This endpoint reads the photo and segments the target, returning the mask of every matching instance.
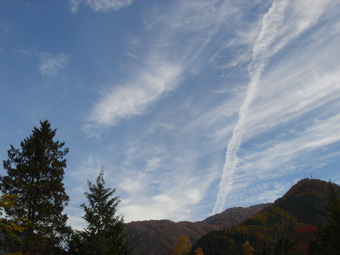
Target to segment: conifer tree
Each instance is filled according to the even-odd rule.
[[[64,177],[64,168],[66,168],[66,159],[63,158],[68,152],[68,148],[62,149],[65,144],[54,140],[56,129],[52,130],[49,122],[46,120],[40,123],[40,128],[34,127],[31,135],[22,141],[20,145],[21,150],[14,148],[11,144],[11,148],[8,152],[8,159],[3,162],[3,166],[7,172],[7,176],[0,176],[0,188],[3,194],[12,195],[18,195],[15,199],[16,207],[11,207],[6,209],[6,213],[11,221],[24,217],[28,220],[29,224],[24,226],[25,230],[17,235],[22,241],[20,242],[16,239],[8,236],[6,242],[6,249],[11,252],[21,251],[26,253],[39,254],[61,254],[64,248],[62,248],[65,237],[70,230],[66,225],[67,218],[66,214],[61,214],[69,199],[65,191],[62,181]]]
[[[117,197],[113,197],[115,189],[105,188],[104,173],[103,168],[96,180],[96,184],[92,184],[89,180],[88,185],[90,192],[85,192],[85,195],[88,200],[89,206],[83,204],[80,206],[84,208],[85,214],[83,217],[88,224],[84,231],[78,231],[74,234],[70,243],[69,250],[71,254],[94,255],[92,254],[101,255],[125,255],[129,254],[130,250],[128,246],[130,244],[124,238],[128,235],[124,233],[125,227],[122,216],[116,216],[117,207],[120,201]]]

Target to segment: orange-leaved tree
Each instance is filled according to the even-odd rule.
[[[171,255],[185,255],[189,254],[191,250],[191,246],[188,242],[188,238],[184,235],[181,235],[178,239],[174,247],[174,249]]]

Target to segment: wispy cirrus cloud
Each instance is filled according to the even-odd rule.
[[[145,27],[151,39],[146,41],[138,40],[138,36],[130,36],[133,45],[128,50],[128,55],[134,62],[129,68],[130,78],[107,85],[98,101],[94,105],[88,119],[88,123],[84,125],[85,132],[90,136],[96,136],[101,128],[124,125],[122,120],[151,112],[154,114],[157,104],[180,89],[186,77],[182,73],[198,75],[202,71],[207,60],[211,58],[210,51],[206,52],[214,36],[219,34],[219,29],[227,25],[226,19],[234,19],[230,15],[238,15],[236,9],[228,9],[228,2],[215,7],[215,2],[174,2],[171,11],[167,10],[145,18]],[[187,97],[177,105],[175,101],[172,107],[154,116],[154,120],[146,126],[141,126],[137,137],[126,138],[129,142],[125,148],[119,148],[123,153],[121,166],[124,175],[118,185],[127,198],[122,200],[121,210],[128,221],[138,219],[142,214],[145,219],[152,218],[170,218],[178,220],[185,220],[194,210],[189,208],[194,206],[204,198],[209,186],[217,178],[215,163],[208,163],[197,169],[199,158],[202,154],[195,152],[196,145],[186,140],[196,140],[197,130],[190,129],[188,124],[182,123],[183,115],[175,116],[182,111],[186,112],[182,105],[189,101]],[[187,120],[194,118],[190,113],[193,110],[189,106]],[[194,177],[198,170],[203,172],[203,177]],[[173,141],[168,144],[164,141]]]
[[[189,4],[179,5],[177,12],[167,13],[169,16],[176,15],[170,19],[164,19],[163,15],[155,15],[154,19],[147,19],[144,23],[152,35],[149,44],[140,44],[138,50],[146,53],[138,57],[138,61],[140,61],[140,66],[131,65],[129,73],[131,73],[132,78],[108,85],[104,90],[100,99],[94,106],[88,119],[89,123],[84,126],[84,130],[91,136],[94,134],[104,126],[108,126],[117,125],[121,119],[128,118],[135,115],[141,115],[148,111],[150,105],[156,102],[168,93],[178,87],[181,81],[183,72],[196,72],[200,70],[201,52],[205,49],[211,38],[223,24],[223,20],[229,14],[234,12],[234,10],[225,11],[225,13],[218,8],[215,8],[213,3],[203,3],[196,4]],[[189,40],[181,43],[182,47],[178,47],[179,43],[177,38],[186,33],[190,33],[194,36]],[[201,20],[198,20],[196,15],[187,15],[190,10],[200,14]],[[135,55],[133,51],[128,51],[128,56],[135,59]],[[223,6],[222,10],[228,10],[228,7]],[[214,12],[207,11],[212,7]],[[201,33],[197,34],[198,29]],[[140,40],[134,39],[133,42]],[[132,48],[137,47],[134,44]]]
[[[260,83],[256,97],[252,99],[252,107],[247,109],[247,118],[243,120],[245,125],[240,129],[239,136],[233,136],[239,143],[232,143],[233,138],[229,141],[228,152],[231,145],[233,157],[226,157],[225,174],[221,181],[221,186],[215,207],[214,212],[222,210],[226,195],[230,193],[235,179],[239,182],[247,182],[245,177],[253,176],[254,180],[249,180],[250,183],[258,178],[262,180],[266,178],[273,179],[292,174],[299,168],[307,167],[307,163],[301,164],[312,156],[309,167],[316,167],[322,160],[328,158],[323,155],[315,156],[315,152],[339,141],[339,137],[335,135],[331,137],[325,134],[320,138],[320,132],[325,129],[333,130],[336,125],[337,113],[334,109],[338,96],[339,88],[337,71],[334,71],[334,64],[327,60],[334,59],[327,54],[338,54],[335,45],[333,24],[324,25],[331,28],[328,33],[323,26],[314,29],[312,38],[298,54],[289,52],[285,57],[280,56],[280,64],[270,70],[262,69],[266,73],[259,78]],[[309,33],[309,29],[314,26],[323,15],[333,15],[331,11],[326,11],[327,1],[309,7],[301,2],[291,2],[287,5],[285,15],[281,17],[281,24],[279,29],[273,29],[276,33],[276,37],[268,45],[266,40],[254,46],[253,59],[257,57],[261,49],[267,47],[264,52],[266,61],[270,61],[278,53],[298,37]],[[239,150],[242,138],[245,145]],[[330,109],[325,106],[329,104],[334,106]],[[291,130],[286,130],[284,126],[290,126]],[[328,120],[326,116],[332,116],[332,120]],[[256,72],[250,72],[252,78]],[[234,131],[239,131],[236,124]],[[236,166],[240,174],[235,172]],[[240,120],[242,116],[240,108]]]
[[[259,84],[259,80],[268,60],[268,49],[275,39],[278,30],[282,24],[285,9],[288,3],[285,0],[280,2],[274,2],[268,12],[264,16],[262,22],[262,28],[256,41],[253,48],[252,62],[250,63],[249,70],[251,78],[245,100],[240,109],[238,121],[234,129],[233,134],[228,144],[224,168],[220,184],[220,188],[214,209],[214,213],[218,213],[222,212],[227,194],[231,191],[233,182],[233,175],[239,160],[236,155],[240,146],[244,131],[244,127],[246,118],[247,117],[250,105],[253,101]]]
[[[38,69],[40,75],[46,78],[50,78],[55,77],[59,74],[60,70],[68,66],[69,61],[70,59],[70,55],[61,53],[57,54],[53,54],[48,52],[40,52],[36,49],[35,48],[27,50],[27,49],[20,47],[14,52],[18,54],[23,54],[29,57],[37,58],[39,60]]]
[[[193,177],[192,166],[193,158],[173,158],[174,162],[173,167],[169,168],[169,161],[162,170],[158,168],[150,172],[147,165],[144,173],[137,169],[126,176],[121,182],[120,188],[132,195],[122,200],[121,206],[119,211],[124,213],[126,219],[129,221],[139,220],[141,216],[145,219],[162,219],[167,218],[177,221],[187,219],[192,213],[193,207],[204,198],[212,179],[209,172],[206,176]],[[171,152],[168,156],[174,156]],[[184,155],[190,157],[188,153]],[[166,161],[170,159],[166,157]],[[204,182],[201,181],[204,177]]]
[[[39,67],[39,71],[42,76],[49,77],[54,77],[58,75],[59,70],[65,68],[68,64],[69,58],[70,57],[64,54],[59,54],[53,55],[49,53],[45,52],[39,54],[39,62],[40,60]]]
[[[7,35],[9,32],[13,30],[12,26],[11,25],[8,21],[2,21],[4,22],[0,22],[0,30],[3,34]]]
[[[134,0],[70,0],[71,6],[71,10],[74,14],[75,13],[77,12],[80,4],[85,4],[83,5],[87,6],[96,12],[102,12],[117,11],[130,5],[133,1]]]
[[[121,211],[128,221],[141,219],[141,211],[144,219],[170,218],[176,220],[184,220],[196,213],[195,208],[204,201],[213,208],[213,194],[218,193],[216,184],[220,179],[220,171],[225,163],[225,148],[232,136],[239,119],[243,118],[236,130],[240,135],[234,145],[237,170],[231,174],[232,185],[226,185],[230,198],[224,205],[239,205],[241,194],[245,206],[249,201],[270,202],[293,184],[295,180],[281,183],[276,179],[293,174],[297,168],[302,167],[302,160],[311,159],[314,168],[319,166],[325,155],[314,157],[317,150],[325,150],[338,141],[338,137],[319,136],[320,132],[329,126],[331,131],[337,124],[336,110],[338,95],[337,55],[335,35],[337,30],[336,24],[329,24],[330,31],[326,33],[320,22],[330,8],[316,8],[320,13],[313,12],[306,18],[308,11],[299,12],[300,5],[292,1],[282,8],[278,7],[266,16],[269,6],[251,22],[245,18],[244,6],[230,6],[228,2],[216,7],[208,2],[184,2],[164,13],[154,13],[145,19],[145,25],[152,41],[143,40],[131,35],[131,47],[126,51],[135,64],[129,65],[131,77],[108,84],[93,107],[85,127],[94,130],[114,126],[118,129],[126,124],[121,120],[144,115],[148,120],[130,137],[124,137],[125,147],[118,147],[121,152],[119,167],[125,173],[117,185],[124,193]],[[260,179],[267,183],[266,189],[254,184]],[[247,190],[258,191],[258,199],[240,188]],[[249,92],[248,87],[250,82],[258,85]],[[312,35],[307,33],[317,24]],[[333,49],[333,56],[329,55],[329,49]],[[247,93],[251,95],[244,104]],[[221,10],[228,9],[225,16]],[[197,184],[201,188],[196,194]],[[326,58],[333,62],[327,64]],[[276,2],[278,6],[285,2]],[[298,51],[291,51],[291,47]]]
[[[89,120],[99,125],[116,125],[120,119],[126,118],[135,115],[143,114],[149,105],[157,100],[168,92],[174,89],[178,84],[182,69],[181,67],[160,61],[155,65],[153,65],[142,71],[140,75],[134,80],[130,81],[123,85],[119,85],[113,88],[107,93],[102,98],[94,107]]]
[[[279,51],[282,47],[286,46],[289,42],[297,37],[316,24],[316,23],[325,12],[325,8],[330,8],[331,1],[326,0],[324,1],[318,1],[309,6],[306,1],[301,1],[291,2],[286,13],[284,22],[277,36],[277,41],[273,46],[271,50],[271,54],[274,54]]]
[[[91,155],[86,158],[81,163],[78,167],[78,171],[74,171],[70,174],[78,181],[82,181],[85,185],[87,179],[93,180],[97,179],[96,178],[99,174],[100,170],[103,165],[103,159],[97,156],[93,156]]]
[[[140,135],[131,137],[125,147],[121,148],[122,156],[122,162],[118,167],[124,174],[120,175],[119,179],[118,188],[121,194],[122,202],[119,212],[125,215],[125,219],[128,221],[143,219],[160,219],[169,218],[173,220],[184,220],[192,215],[196,204],[200,202],[206,195],[206,193],[212,181],[216,179],[217,166],[213,172],[210,166],[204,165],[205,169],[197,168],[197,162],[200,156],[191,146],[187,146],[185,140],[185,134],[178,137],[171,132],[172,127],[158,123],[154,123],[149,127],[140,127]],[[166,143],[169,140],[173,140],[172,145]]]
[[[320,166],[325,163],[327,158],[331,158],[336,155],[333,153],[320,153],[323,151],[327,151],[327,148],[340,141],[340,132],[338,129],[340,122],[340,115],[338,114],[322,120],[315,120],[314,123],[303,130],[295,131],[286,134],[286,137],[278,137],[270,142],[261,146],[260,149],[255,147],[251,149],[241,157],[240,171],[246,173],[249,175],[257,176],[261,179],[271,179],[281,177],[286,174],[291,174],[298,168],[306,168],[315,167],[320,164]],[[333,136],[328,136],[330,132]],[[274,168],[276,171],[272,172]]]
[[[6,71],[0,78],[4,85],[3,104],[15,97],[18,103],[10,112],[3,109],[5,117],[29,128],[33,118],[51,118],[70,147],[65,185],[74,205],[67,208],[71,223],[78,228],[83,224],[79,219],[83,209],[76,207],[87,201],[83,193],[87,191],[86,178],[94,182],[103,164],[107,187],[117,187],[116,193],[122,200],[119,209],[127,221],[156,219],[187,220],[201,220],[213,211],[217,194],[221,191],[219,209],[234,206],[246,206],[262,202],[272,202],[299,179],[312,175],[316,178],[338,180],[340,176],[335,169],[339,166],[340,136],[339,132],[340,118],[340,2],[331,0],[317,1],[289,1],[281,13],[278,7],[287,2],[278,0],[266,1],[141,1],[70,0],[67,15],[64,3],[26,5],[9,2],[3,5],[4,15],[0,23],[1,46],[7,45],[9,50],[1,53],[1,63]],[[219,189],[223,167],[229,164],[229,182],[222,182],[224,190]],[[58,90],[52,86],[35,88],[39,80],[46,84],[58,83]],[[72,26],[58,21],[58,17],[73,21]],[[55,17],[43,15],[47,10],[55,10]],[[8,127],[8,144],[15,133]],[[25,9],[22,18],[11,14]],[[55,29],[48,25],[34,26],[38,22],[52,25]],[[69,50],[59,53],[56,48]],[[25,124],[20,118],[31,121]]]
[[[235,186],[242,185],[251,187],[256,180],[266,180],[271,181],[303,171],[308,176],[313,169],[325,166],[340,154],[331,151],[340,144],[338,128],[339,124],[340,90],[338,66],[339,61],[334,57],[340,53],[337,44],[339,37],[339,31],[334,34],[336,23],[330,24],[325,23],[313,31],[313,39],[307,44],[303,44],[304,50],[293,52],[287,52],[275,66],[270,68],[262,77],[258,95],[249,111],[244,134],[244,144],[241,148],[238,157],[239,163],[234,176]],[[232,201],[239,191],[251,197],[251,193],[243,191],[235,187],[229,197]],[[329,14],[322,8],[318,17],[333,15],[331,10]],[[308,22],[312,26],[316,21]],[[290,37],[289,32],[286,36]]]

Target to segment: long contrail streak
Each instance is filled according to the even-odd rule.
[[[268,49],[275,39],[277,32],[283,21],[285,9],[289,1],[276,0],[272,5],[268,11],[263,17],[261,30],[254,45],[253,50],[252,60],[248,67],[248,70],[251,78],[245,100],[240,109],[239,114],[239,118],[233,132],[233,134],[228,144],[219,191],[213,212],[214,214],[222,212],[226,197],[232,188],[233,182],[233,176],[238,162],[237,153],[240,146],[244,130],[245,121],[249,110],[249,107],[255,97],[261,75],[265,67],[270,56],[269,57]]]

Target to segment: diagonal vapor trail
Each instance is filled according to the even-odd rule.
[[[233,132],[233,134],[228,144],[223,171],[220,183],[219,190],[216,201],[215,206],[213,210],[213,214],[222,212],[225,202],[226,197],[232,188],[233,182],[233,177],[238,161],[237,154],[244,132],[244,126],[250,105],[255,97],[261,75],[266,65],[269,58],[268,49],[275,39],[277,32],[283,21],[285,8],[288,4],[288,1],[284,1],[276,0],[272,5],[268,11],[263,17],[261,30],[254,45],[253,50],[252,60],[248,67],[248,71],[251,78],[245,100],[240,109],[239,114],[239,118]]]

